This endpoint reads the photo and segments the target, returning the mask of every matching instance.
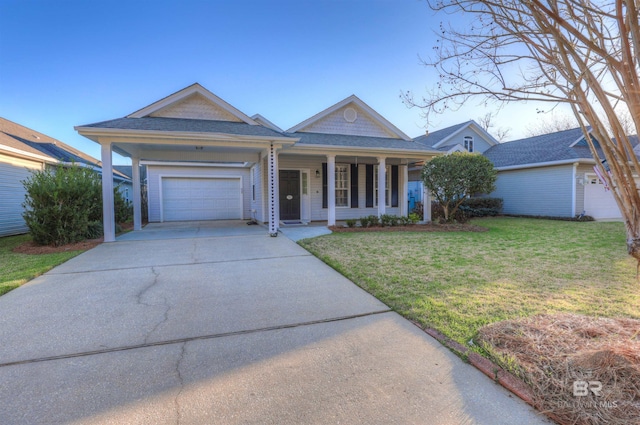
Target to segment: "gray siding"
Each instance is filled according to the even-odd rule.
[[[162,177],[200,177],[233,176],[242,177],[243,201],[243,219],[249,219],[251,216],[251,201],[250,170],[246,168],[199,167],[177,166],[162,166],[148,165],[148,213],[150,222],[159,222],[161,218],[161,205],[160,198]]]
[[[40,170],[43,166],[41,163],[13,158],[0,155],[0,236],[7,236],[28,233],[28,228],[22,217],[23,210],[22,203],[24,202],[26,191],[23,186],[22,181],[30,177],[33,170]]]
[[[499,171],[496,185],[496,190],[489,196],[503,198],[504,202],[503,213],[508,214],[539,215],[547,216],[570,217],[572,213],[572,165],[562,165],[564,166],[545,167],[519,170]]]
[[[457,143],[464,147],[464,137],[469,136],[473,137],[474,144],[474,148],[473,152],[478,153],[483,153],[492,146],[486,141],[476,132],[471,129],[467,128],[465,130],[455,136],[454,138],[447,141],[445,145],[451,145]]]

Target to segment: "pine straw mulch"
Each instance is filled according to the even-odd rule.
[[[469,224],[451,223],[441,224],[429,223],[427,224],[415,224],[404,226],[380,227],[382,226],[368,227],[355,227],[333,226],[329,226],[329,229],[333,232],[400,232],[404,231],[415,232],[458,232],[462,231],[475,232],[485,232],[489,230],[483,227]]]
[[[534,406],[560,424],[612,424],[617,425],[640,424],[640,320],[621,318],[596,318],[573,314],[558,314],[554,315],[540,315],[524,319],[500,322],[480,328],[478,342],[487,344],[498,357],[515,359],[521,375],[532,388]]]

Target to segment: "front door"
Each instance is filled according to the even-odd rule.
[[[280,170],[279,175],[279,186],[280,220],[300,220],[300,170]]]

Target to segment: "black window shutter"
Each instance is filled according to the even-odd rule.
[[[322,208],[328,208],[328,200],[327,169],[327,163],[322,163]]]
[[[365,181],[366,191],[366,208],[370,208],[374,206],[374,180],[373,176],[374,166],[371,164],[366,164],[366,177]]]
[[[399,180],[398,176],[399,172],[399,167],[396,165],[391,165],[391,206],[394,207],[398,207],[399,201]]]
[[[351,164],[350,169],[350,174],[351,180],[350,178],[351,196],[351,208],[358,208],[358,169],[355,164]]]

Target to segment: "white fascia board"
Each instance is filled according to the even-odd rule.
[[[19,156],[28,159],[32,159],[52,164],[60,163],[58,162],[60,161],[54,158],[42,155],[27,152],[14,148],[8,146],[0,145],[0,151],[4,151],[16,156]]]
[[[247,124],[254,125],[259,125],[258,123],[242,112],[197,83],[183,89],[128,115],[127,118],[140,118],[145,117],[187,97],[197,93],[203,96],[213,103]]]
[[[352,103],[371,115],[374,120],[393,134],[404,140],[408,141],[412,139],[369,106],[355,95],[351,95],[345,99],[322,111],[316,114],[304,121],[288,129],[287,132],[293,133],[307,127],[345,106]]]
[[[581,133],[581,136],[576,140],[569,145],[569,147],[573,147],[578,144],[578,143],[584,139],[586,140],[586,139],[583,133]],[[588,132],[589,134],[589,135],[593,137],[591,134],[591,130],[590,128]]]
[[[570,165],[578,163],[595,164],[595,160],[586,158],[581,158],[577,159],[571,159],[555,161],[543,162],[539,163],[523,164],[510,166],[498,167],[494,168],[498,171],[505,171],[523,169],[536,168],[552,166],[566,165]]]
[[[445,153],[450,154],[454,152],[467,152],[467,151],[462,145],[458,144],[456,144],[450,149]]]
[[[206,141],[243,141],[266,142],[276,142],[282,145],[293,144],[299,141],[299,138],[289,137],[284,137],[237,135],[225,133],[180,132],[173,132],[150,130],[129,130],[89,127],[73,127],[78,133],[95,141],[94,137],[98,138],[102,137],[111,139],[118,138],[120,143],[126,143],[126,138],[163,139],[168,139],[173,140],[178,139],[182,139]],[[149,143],[156,143],[154,140]]]
[[[261,124],[273,130],[280,132],[284,132],[284,130],[279,127],[269,120],[267,119],[263,116],[259,114],[254,114],[251,118],[260,124]]]
[[[303,146],[297,145],[282,151],[288,153],[294,153],[320,155],[331,154],[346,156],[356,155],[361,156],[376,156],[385,155],[388,157],[407,157],[423,159],[426,157],[433,156],[443,155],[444,152],[435,150],[429,151],[421,151],[411,150],[378,148],[364,147],[360,148],[354,147],[338,147],[330,145],[317,145]]]
[[[200,167],[208,167],[231,168],[249,168],[256,164],[252,162],[232,163],[199,162],[171,161],[161,161],[145,160],[141,160],[140,163],[141,165],[162,166],[177,166]]]

